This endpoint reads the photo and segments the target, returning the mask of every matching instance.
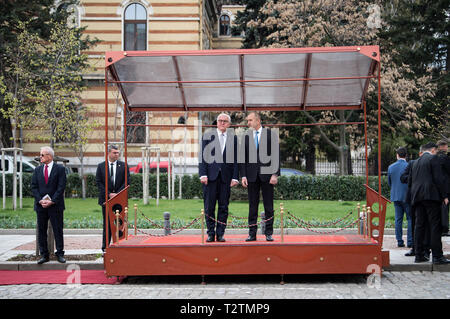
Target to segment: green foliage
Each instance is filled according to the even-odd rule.
[[[357,176],[337,176],[333,175],[321,176],[303,175],[305,176],[280,176],[278,183],[274,191],[274,198],[277,200],[327,200],[360,201],[365,199],[365,177]],[[191,176],[187,175],[182,177],[182,199],[203,198],[202,187],[198,175],[195,174]],[[81,197],[81,177],[77,174],[69,174],[67,178],[66,193],[66,197]],[[130,183],[129,198],[142,198],[142,174],[132,174]],[[98,192],[94,174],[85,174],[87,188],[86,196],[92,198],[98,197]],[[247,190],[240,185],[231,189],[231,201],[239,200],[247,201]],[[24,197],[32,196],[31,189],[31,173],[24,173],[23,182],[23,191]],[[167,174],[161,174],[160,179],[160,197],[164,196],[167,197]],[[152,198],[156,198],[156,175],[150,174],[149,194]],[[382,195],[389,199],[390,190],[386,176],[383,176],[381,181]],[[12,174],[6,174],[6,183],[7,195],[11,197],[12,191]],[[377,191],[378,188],[378,177],[374,176],[369,176],[369,186]],[[179,185],[179,177],[177,176],[175,183],[175,196],[178,197]]]

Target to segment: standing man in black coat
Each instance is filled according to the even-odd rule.
[[[441,164],[437,156],[433,155],[436,153],[436,144],[429,143],[423,146],[423,155],[413,163],[408,183],[410,188],[411,202],[415,209],[416,219],[414,245],[415,249],[415,262],[423,262],[429,260],[424,255],[424,238],[425,234],[426,220],[428,221],[430,229],[430,242],[433,259],[433,264],[445,264],[450,263],[443,255],[441,237],[442,232],[441,219],[441,207],[442,203],[448,204],[448,199],[442,173]]]
[[[222,113],[217,117],[217,129],[210,130],[205,133],[202,138],[202,142],[201,157],[199,157],[199,174],[203,189],[204,203],[206,221],[208,238],[206,242],[214,242],[215,238],[219,242],[225,242],[224,236],[228,214],[228,208],[231,188],[239,184],[238,177],[239,172],[237,160],[237,138],[234,133],[234,130],[230,129],[231,119],[229,115]],[[217,219],[215,219],[215,211],[216,201],[218,205]]]
[[[441,165],[445,179],[445,183],[447,188],[447,197],[450,197],[450,157],[448,154],[448,144],[446,140],[441,140],[437,142],[438,150],[437,155],[441,163]],[[450,236],[449,231],[449,205],[444,203],[443,202],[441,211],[442,225],[442,236]]]
[[[99,163],[96,172],[96,182],[99,194],[98,204],[102,206],[103,226],[103,233],[102,250],[104,251],[106,247],[106,229],[105,225],[106,221],[105,212],[105,201],[111,199],[118,193],[125,188],[125,163],[118,160],[120,153],[119,148],[115,145],[108,145],[108,168],[106,172],[108,175],[108,199],[105,198],[105,161]],[[130,185],[130,174],[128,164],[127,167],[127,185]],[[108,224],[108,245],[111,240],[111,231]]]
[[[242,146],[243,162],[240,166],[240,173],[242,180],[242,185],[248,188],[249,212],[248,223],[249,221],[249,235],[246,241],[256,241],[258,210],[260,195],[260,190],[262,193],[265,217],[266,221],[265,230],[266,241],[273,241],[273,224],[274,210],[273,206],[274,188],[278,181],[278,177],[280,173],[279,143],[277,134],[272,130],[262,127],[260,115],[252,111],[247,117],[247,122],[249,129],[248,133],[243,136]]]
[[[38,262],[39,265],[49,261],[49,254],[47,240],[47,231],[49,218],[52,225],[55,240],[56,252],[55,254],[59,263],[65,263],[64,252],[63,225],[63,213],[65,208],[64,195],[66,184],[66,174],[64,166],[57,164],[53,162],[54,152],[52,148],[48,147],[42,147],[40,151],[40,161],[43,165],[36,168],[32,177],[31,187],[33,195],[35,199],[34,206],[37,216],[38,242],[41,258]]]

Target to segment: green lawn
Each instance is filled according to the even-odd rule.
[[[144,206],[143,201],[129,199],[129,220],[134,223],[134,204],[138,204],[138,227],[145,227],[149,224],[148,220],[162,223],[164,212],[170,212],[172,221],[178,222],[181,226],[188,223],[200,215],[203,204],[202,200],[197,199],[181,200],[161,200],[157,208],[155,200],[151,200],[149,204]],[[303,220],[313,222],[322,223],[336,220],[347,216],[350,211],[354,212],[345,222],[349,222],[356,219],[356,210],[357,202],[343,201],[299,200],[288,200],[284,201],[275,201],[274,207],[277,215],[280,211],[280,203],[284,203],[284,210]],[[101,208],[97,203],[97,199],[89,198],[85,200],[72,198],[66,200],[66,209],[64,213],[65,228],[100,228],[102,224]],[[12,210],[12,198],[7,198],[5,210],[0,210],[0,228],[34,228],[36,217],[33,208],[33,198],[23,198],[23,209]],[[229,204],[229,212],[230,216],[246,217],[248,213],[248,203],[244,201],[234,201]],[[391,227],[394,223],[394,207],[391,203],[387,208],[386,227]],[[279,218],[275,219],[275,227],[279,226]],[[286,227],[295,227],[295,223],[290,225],[287,221]],[[258,210],[263,211],[262,199]],[[236,220],[240,223],[246,223],[245,219]]]

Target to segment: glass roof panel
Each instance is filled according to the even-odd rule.
[[[337,105],[360,105],[367,79],[342,79],[338,80],[310,80],[306,102],[306,106]],[[310,78],[356,77],[361,76],[368,76],[371,63],[371,59],[357,52],[335,53],[313,53],[311,61]]]
[[[260,80],[283,79],[295,79],[304,78],[306,54],[273,54],[269,55],[249,55],[244,58],[244,66],[245,80]],[[300,105],[303,88],[303,82],[296,81],[294,82],[289,81],[285,82],[246,82],[246,105],[251,106],[260,104],[267,105]]]
[[[157,57],[127,57],[114,64],[120,81],[176,81],[177,79],[172,57],[170,56],[159,56]],[[181,95],[177,83],[123,83],[122,86],[128,100],[130,106],[150,104],[162,106],[166,105],[177,106],[183,106]]]
[[[303,106],[304,101],[307,107],[360,106],[368,78],[357,79],[350,77],[366,77],[370,75],[373,59],[366,55],[371,47],[364,47],[366,51],[351,47],[339,48],[313,48],[239,50],[184,51],[130,52],[127,56],[120,52],[112,52],[115,63],[111,64],[113,76],[117,81],[121,81],[122,93],[131,108],[156,108],[160,109],[201,107],[205,109],[221,107],[244,110],[246,106],[254,108],[275,108]],[[148,83],[132,83],[133,81],[142,82]]]
[[[233,81],[235,82],[217,83],[183,83],[183,86],[187,105],[192,107],[201,105],[202,107],[221,105],[231,105],[238,106],[242,104],[241,99],[241,92],[239,80],[240,79],[239,62],[239,56],[235,55],[225,55],[221,56],[181,56],[177,57],[180,72],[180,76],[183,81]]]

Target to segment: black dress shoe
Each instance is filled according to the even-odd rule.
[[[60,255],[56,256],[57,257],[57,261],[61,263],[66,263],[66,261],[64,257],[62,256],[58,256]]]
[[[415,263],[428,262],[429,260],[430,259],[424,256],[416,256],[414,261]]]
[[[405,247],[405,244],[403,243],[398,243],[397,247],[402,248],[400,247]]]
[[[252,241],[256,241],[256,236],[249,235],[247,239],[245,241],[247,242]]]
[[[38,264],[42,264],[48,262],[49,262],[49,257],[43,257],[36,263]]]
[[[436,265],[449,264],[450,264],[450,260],[449,260],[442,256],[443,257],[437,258],[433,258],[433,262],[432,263]]]
[[[413,249],[410,250],[410,251],[405,254],[405,256],[415,256],[415,253]]]
[[[274,241],[273,237],[271,236],[273,235],[266,235],[266,241]]]
[[[206,241],[207,242],[214,242],[215,240],[214,235],[208,235],[208,237]]]
[[[226,241],[223,236],[217,236],[216,240],[218,241],[216,242],[225,242]]]

